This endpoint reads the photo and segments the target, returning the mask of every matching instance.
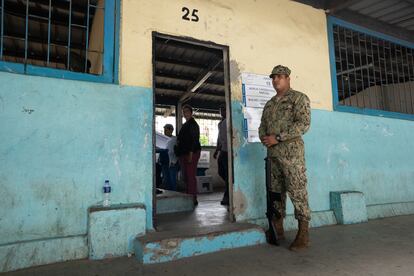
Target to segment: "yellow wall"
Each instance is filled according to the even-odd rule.
[[[291,84],[294,89],[304,92],[311,98],[312,108],[332,110],[331,80],[330,75],[326,20],[324,12],[295,2],[284,0],[225,0],[221,1],[193,0],[122,0],[122,7],[120,79],[122,84],[148,87],[152,87],[152,31],[179,36],[186,36],[229,46],[230,52],[231,87],[232,99],[241,99],[241,85],[239,73],[244,72],[250,72],[260,74],[268,74],[274,65],[281,64],[288,65],[292,69]],[[192,9],[198,9],[199,22],[186,21],[182,19],[182,6]]]

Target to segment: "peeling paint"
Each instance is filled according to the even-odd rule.
[[[239,189],[238,189],[233,192],[233,197],[234,215],[238,216],[244,213],[248,207],[247,199],[243,192]]]
[[[382,134],[387,137],[392,136],[394,136],[394,133],[390,132],[389,128],[388,127],[384,127],[382,130]]]
[[[340,149],[344,152],[350,152],[350,150],[347,146],[347,144],[343,143],[340,144]]]
[[[239,130],[237,128],[233,127],[232,131],[233,135],[233,148],[236,149],[240,148],[240,144],[239,141],[240,137]]]
[[[179,239],[170,239],[146,242],[145,239],[140,242],[138,238],[139,246],[135,247],[136,251],[135,254],[140,262],[147,263],[160,263],[203,254],[210,253],[222,250],[260,244],[265,243],[265,238],[263,230],[260,228],[251,226],[253,228],[228,231],[220,231],[200,236],[190,237]],[[167,244],[172,241],[178,246],[172,248],[166,248]]]
[[[8,269],[17,269],[37,264],[43,264],[56,260],[64,261],[85,255],[85,242],[83,238],[72,238],[60,243],[66,246],[59,246],[56,237],[86,235],[88,228],[87,208],[102,199],[102,186],[105,179],[113,180],[116,186],[110,200],[114,203],[141,203],[146,205],[148,212],[144,211],[136,220],[137,228],[152,228],[152,197],[146,193],[152,189],[152,164],[147,160],[152,160],[151,150],[143,150],[145,138],[152,130],[152,90],[148,88],[123,86],[38,77],[0,72],[0,82],[3,86],[0,90],[0,124],[2,128],[0,135],[0,152],[1,168],[0,193],[2,200],[0,204],[0,271],[2,268],[9,248],[15,248],[19,254],[10,257]],[[31,254],[38,245],[37,260],[31,260]],[[114,246],[108,238],[103,244]],[[18,248],[25,248],[24,252]]]
[[[241,78],[241,70],[242,70],[239,66],[238,62],[235,60],[230,60],[230,81],[232,85],[236,85],[241,83],[240,76]]]

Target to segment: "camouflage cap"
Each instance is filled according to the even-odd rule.
[[[274,67],[270,75],[268,76],[271,78],[273,78],[274,75],[285,75],[289,76],[291,72],[291,70],[287,67],[282,65],[278,65]]]

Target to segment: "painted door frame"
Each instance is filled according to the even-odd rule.
[[[223,56],[224,85],[225,91],[226,116],[227,124],[227,139],[229,148],[228,151],[228,172],[229,194],[229,219],[231,222],[235,222],[235,218],[233,210],[233,186],[234,182],[233,157],[233,141],[231,107],[230,71],[229,46],[219,44],[209,41],[204,41],[189,37],[168,35],[154,31],[152,33],[152,77],[153,99],[153,107],[155,107],[155,79],[154,77],[156,68],[155,67],[155,44],[154,42],[156,37],[173,40],[214,49],[222,50]],[[153,112],[153,132],[152,136],[153,144],[153,175],[153,205],[153,210],[152,214],[153,218],[153,226],[156,227],[156,190],[155,167],[155,137],[156,133],[155,126],[155,112]],[[180,112],[176,109],[176,116]],[[176,132],[178,133],[178,128]]]

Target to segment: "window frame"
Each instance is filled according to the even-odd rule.
[[[65,69],[59,69],[40,66],[28,64],[5,61],[0,61],[0,71],[12,73],[18,73],[28,75],[48,77],[92,82],[107,83],[118,83],[119,47],[120,6],[120,0],[105,0],[104,15],[104,41],[103,60],[102,64],[103,68],[101,75],[97,75],[70,71]]]
[[[327,16],[329,58],[330,62],[333,105],[333,110],[335,111],[353,113],[374,116],[393,118],[399,119],[412,120],[414,121],[414,114],[408,114],[396,112],[375,109],[367,108],[362,108],[351,106],[342,105],[339,103],[338,86],[336,75],[337,75],[335,57],[335,49],[333,31],[334,24],[336,25],[350,29],[359,32],[397,44],[414,49],[414,44],[407,41],[396,38],[367,28],[350,23],[332,16]]]

